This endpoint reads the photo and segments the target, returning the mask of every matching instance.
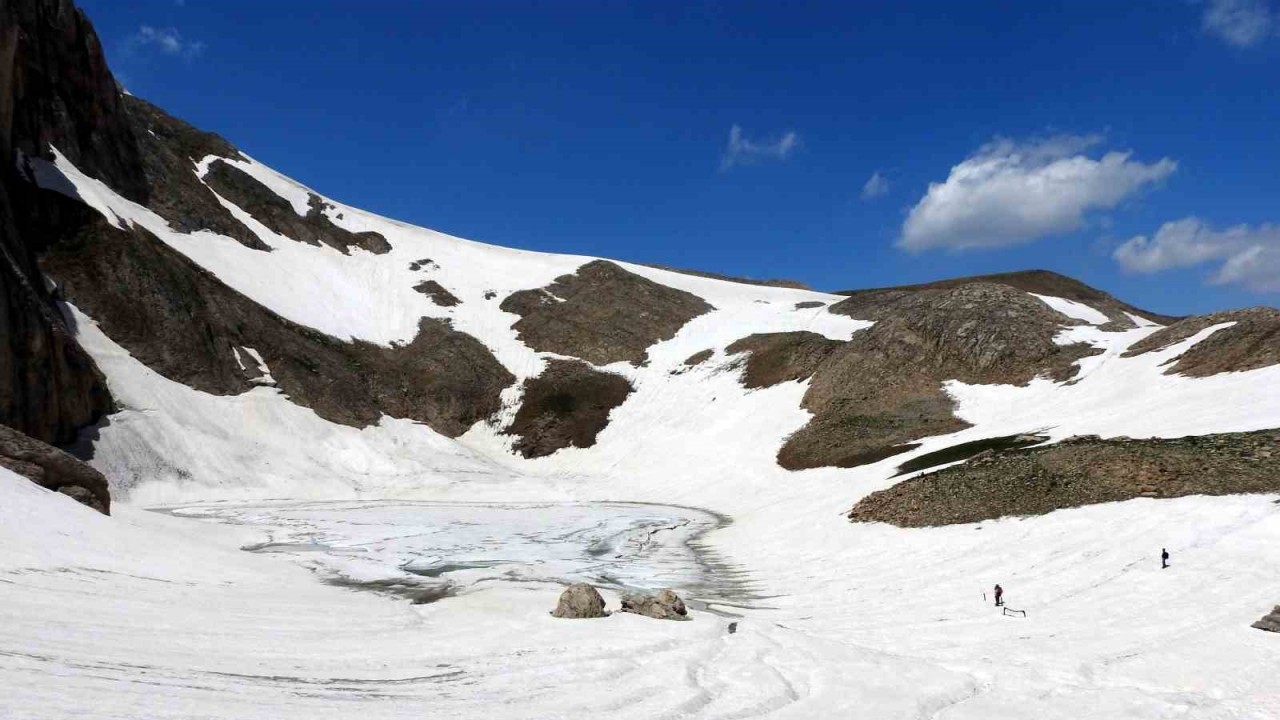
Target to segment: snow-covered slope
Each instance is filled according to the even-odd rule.
[[[441,317],[481,341],[518,380],[503,393],[504,411],[453,440],[403,418],[359,428],[328,422],[267,382],[239,395],[213,396],[164,377],[132,356],[73,306],[78,339],[100,365],[120,406],[94,442],[94,460],[125,500],[119,518],[99,519],[4,473],[7,542],[23,549],[5,560],[1,676],[18,691],[4,699],[14,716],[57,717],[94,707],[102,716],[320,716],[359,712],[391,717],[426,711],[460,716],[827,717],[852,711],[868,717],[1268,717],[1280,712],[1280,696],[1265,669],[1280,661],[1280,644],[1246,626],[1277,599],[1263,569],[1279,560],[1280,509],[1269,497],[1140,500],[970,526],[921,530],[847,524],[840,516],[859,497],[890,484],[900,461],[962,442],[1019,433],[1153,437],[1260,429],[1280,425],[1280,365],[1195,379],[1162,374],[1168,361],[1228,325],[1213,326],[1161,351],[1123,358],[1125,350],[1160,327],[1136,316],[1133,329],[1104,331],[1108,316],[1083,302],[1035,295],[1063,318],[1059,343],[1089,343],[1101,352],[1081,360],[1071,383],[1038,378],[1026,386],[947,384],[968,430],[926,439],[908,453],[862,467],[785,472],[774,458],[784,439],[806,423],[803,380],[747,391],[728,345],[751,334],[808,331],[843,342],[872,324],[826,311],[838,295],[727,282],[621,263],[627,271],[701,297],[714,308],[649,349],[647,364],[608,364],[635,386],[592,445],[525,460],[502,432],[521,402],[519,381],[536,376],[548,357],[523,343],[498,303],[514,291],[542,287],[592,259],[512,251],[403,225],[327,200],[325,215],[346,230],[381,233],[393,249],[384,255],[301,244],[244,218],[271,253],[210,232],[185,233],[79,171],[61,154],[38,175],[48,187],[70,188],[116,226],[140,225],[248,297],[287,319],[337,337],[394,346],[412,340],[420,316]],[[463,596],[422,607],[322,585],[283,559],[242,554],[238,546],[280,541],[282,531],[239,519],[229,529],[141,511],[146,505],[255,499],[398,498],[470,503],[638,501],[704,507],[733,521],[701,539],[708,551],[744,572],[751,599],[700,597],[739,616],[732,636],[725,618],[697,611],[694,624],[661,624],[625,617],[578,625],[547,619],[556,586],[459,573]],[[234,162],[305,214],[311,192],[250,159]],[[270,358],[229,346],[225,360],[270,378]],[[1003,616],[982,599],[996,581],[1026,617]],[[462,301],[444,308],[412,288],[433,279]],[[402,555],[362,559],[363,572],[396,574]],[[330,529],[326,547],[369,548],[368,540]],[[145,677],[167,701],[125,689]],[[1161,572],[1156,558],[1161,546],[1174,552],[1175,568]],[[396,533],[416,532],[399,514],[382,521]],[[332,566],[302,554],[293,558],[322,575]],[[684,360],[705,349],[711,358],[689,366]],[[545,527],[556,528],[558,514],[545,510]],[[509,560],[518,569],[542,560]]]
[[[1167,322],[1077,283],[1035,279],[947,294],[965,281],[845,296],[728,281],[616,261],[608,291],[566,283],[597,258],[511,250],[407,225],[333,201],[134,98],[122,98],[99,72],[104,95],[68,107],[97,108],[116,131],[110,157],[67,143],[18,152],[16,177],[39,207],[42,261],[76,341],[103,373],[116,408],[86,441],[116,495],[116,516],[105,518],[0,468],[0,717],[607,717],[1280,718],[1279,638],[1247,627],[1280,599],[1269,570],[1280,558],[1280,508],[1274,495],[1141,499],[967,525],[912,530],[844,521],[854,501],[896,482],[900,463],[959,444],[1018,434],[1171,437],[1280,427],[1280,367],[1265,351],[1208,365],[1204,378],[1167,373],[1178,356],[1253,323],[1266,330],[1271,314],[1191,325],[1166,346],[1132,352]],[[615,330],[645,345],[640,360],[587,364],[586,376],[620,375],[631,388],[587,441],[532,459],[518,452],[511,424],[551,360],[578,360],[546,349],[517,322],[584,347]],[[851,468],[825,461],[794,473],[779,466],[779,448],[820,413],[805,400],[817,377],[850,390],[840,421],[889,424],[941,408],[950,432],[920,433]],[[549,618],[560,583],[583,578],[602,586],[614,607],[618,590],[675,586],[692,602],[694,622],[669,624],[623,614],[586,623]],[[728,349],[750,335],[796,340],[769,358],[796,379],[747,389],[743,355]],[[862,409],[859,382],[895,385],[900,357],[927,365],[901,407]],[[523,291],[541,308],[583,307],[591,316],[518,315],[507,301]],[[446,582],[457,596],[417,606],[388,591],[437,589]],[[998,581],[1018,615],[1002,614],[983,595]],[[1035,342],[1042,357],[1020,366],[1018,341]],[[893,305],[893,297],[937,291],[939,300]],[[867,362],[823,364],[840,353],[866,352]],[[900,306],[936,314],[901,322]],[[1173,567],[1159,569],[1160,547],[1172,551]],[[566,393],[561,408],[593,401]],[[1231,351],[1253,353],[1248,333]],[[1031,382],[1002,385],[1003,371]]]
[[[1034,432],[1053,442],[1074,435],[1165,437],[1280,427],[1280,355],[1272,349],[1279,315],[1267,309],[1174,322],[1050,272],[961,280],[840,295],[719,280],[627,263],[506,249],[406,225],[330,200],[139,99],[118,92],[88,21],[66,0],[14,0],[0,9],[20,37],[0,94],[14,100],[0,190],[0,313],[27,335],[0,344],[0,363],[25,383],[3,422],[57,443],[115,407],[83,440],[118,501],[108,518],[0,468],[0,718],[616,717],[621,718],[1280,718],[1280,637],[1247,627],[1279,601],[1280,508],[1274,495],[1140,499],[971,524],[915,529],[845,521],[852,503],[894,483],[900,463],[963,443]],[[692,622],[662,622],[625,614],[583,622],[548,616],[563,582],[590,580],[616,608],[619,592],[673,586],[690,601]],[[551,409],[526,425],[584,422],[582,435],[549,433],[543,457],[526,458],[511,428],[540,392]],[[572,413],[602,399],[545,381],[567,361],[577,378],[608,379],[613,404],[583,420]],[[865,443],[800,458],[803,472],[782,469],[778,452],[799,430],[818,446]],[[985,593],[1001,582],[1012,613],[1000,612]],[[751,337],[752,355],[729,351]]]

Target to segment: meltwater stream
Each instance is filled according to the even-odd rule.
[[[251,527],[261,531],[262,539],[243,548],[250,552],[281,554],[316,573],[322,582],[405,597],[419,603],[433,601],[484,583],[499,581],[570,583],[582,581],[617,590],[653,591],[665,587],[674,588],[698,607],[725,612],[756,602],[744,574],[699,542],[704,534],[727,523],[727,519],[709,511],[681,506],[620,502],[564,503],[469,503],[389,500],[385,501],[282,501],[214,504],[168,508],[162,511],[177,516]]]

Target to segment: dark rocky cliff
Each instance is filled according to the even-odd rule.
[[[105,179],[128,198],[144,203],[148,197],[133,133],[121,109],[120,94],[105,62],[98,38],[85,17],[66,0],[2,0],[0,8],[0,214],[0,422],[41,440],[60,444],[72,440],[80,427],[94,422],[112,407],[104,380],[91,359],[76,344],[36,263],[36,255],[48,247],[52,228],[73,227],[90,219],[90,213],[51,200],[22,177],[18,168],[19,157],[46,156],[52,143],[83,169]]]

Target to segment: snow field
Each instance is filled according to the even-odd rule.
[[[413,423],[388,418],[365,430],[332,425],[266,386],[235,397],[213,397],[166,380],[140,364],[79,313],[80,340],[98,362],[123,408],[102,431],[94,461],[126,498],[114,520],[92,517],[67,500],[22,483],[3,484],[3,546],[23,549],[0,558],[0,685],[18,690],[0,699],[0,717],[62,717],[91,709],[117,717],[287,717],[439,715],[445,717],[625,717],[1254,718],[1280,718],[1277,637],[1247,627],[1280,600],[1272,572],[1280,555],[1280,504],[1265,496],[1130,501],[972,525],[920,530],[848,524],[842,514],[865,494],[895,483],[894,467],[912,457],[970,440],[1027,432],[1165,437],[1280,427],[1280,367],[1194,379],[1164,376],[1164,364],[1225,324],[1159,352],[1123,359],[1124,350],[1159,327],[1102,333],[1105,316],[1081,302],[1040,297],[1065,318],[1060,342],[1090,342],[1104,352],[1082,360],[1076,382],[1037,380],[1024,387],[946,385],[969,429],[923,440],[919,449],[864,468],[785,472],[773,461],[777,448],[810,417],[800,406],[805,382],[747,392],[724,346],[751,333],[808,330],[843,339],[870,324],[793,304],[840,299],[818,293],[728,283],[619,263],[635,273],[700,295],[717,308],[651,349],[648,366],[610,365],[637,387],[590,449],[569,449],[531,461],[514,456],[499,426],[480,423],[454,442]],[[260,530],[143,513],[139,506],[264,498],[575,502],[634,501],[681,504],[728,514],[733,523],[702,538],[709,548],[746,571],[753,595],[736,634],[727,635],[727,618],[700,612],[692,623],[663,623],[628,617],[579,623],[547,619],[559,586],[470,575],[472,593],[424,607],[324,585],[287,559],[237,550],[263,538]],[[288,318],[332,334],[387,344],[413,338],[419,316],[447,317],[486,344],[520,379],[538,373],[545,356],[522,345],[497,305],[510,291],[541,286],[591,259],[505,250],[395,223],[336,203],[330,218],[347,229],[381,231],[396,249],[384,256],[311,247],[255,229],[275,253],[258,253],[211,233],[179,234],[58,158],[58,177],[110,219],[141,224],[240,291]],[[236,162],[306,213],[306,190],[253,161]],[[464,301],[441,309],[411,287],[431,276]],[[998,581],[1026,618],[1006,618],[981,598]],[[341,287],[340,308],[301,301],[318,287]],[[684,358],[708,347],[716,354],[696,368],[683,368]],[[439,268],[411,273],[409,263],[426,257]],[[1171,549],[1173,568],[1159,570],[1159,548]]]

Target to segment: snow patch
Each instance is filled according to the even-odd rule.
[[[1054,310],[1070,318],[1080,320],[1093,325],[1101,325],[1111,321],[1106,315],[1095,309],[1083,303],[1067,299],[1033,293],[1028,293],[1040,300]]]

